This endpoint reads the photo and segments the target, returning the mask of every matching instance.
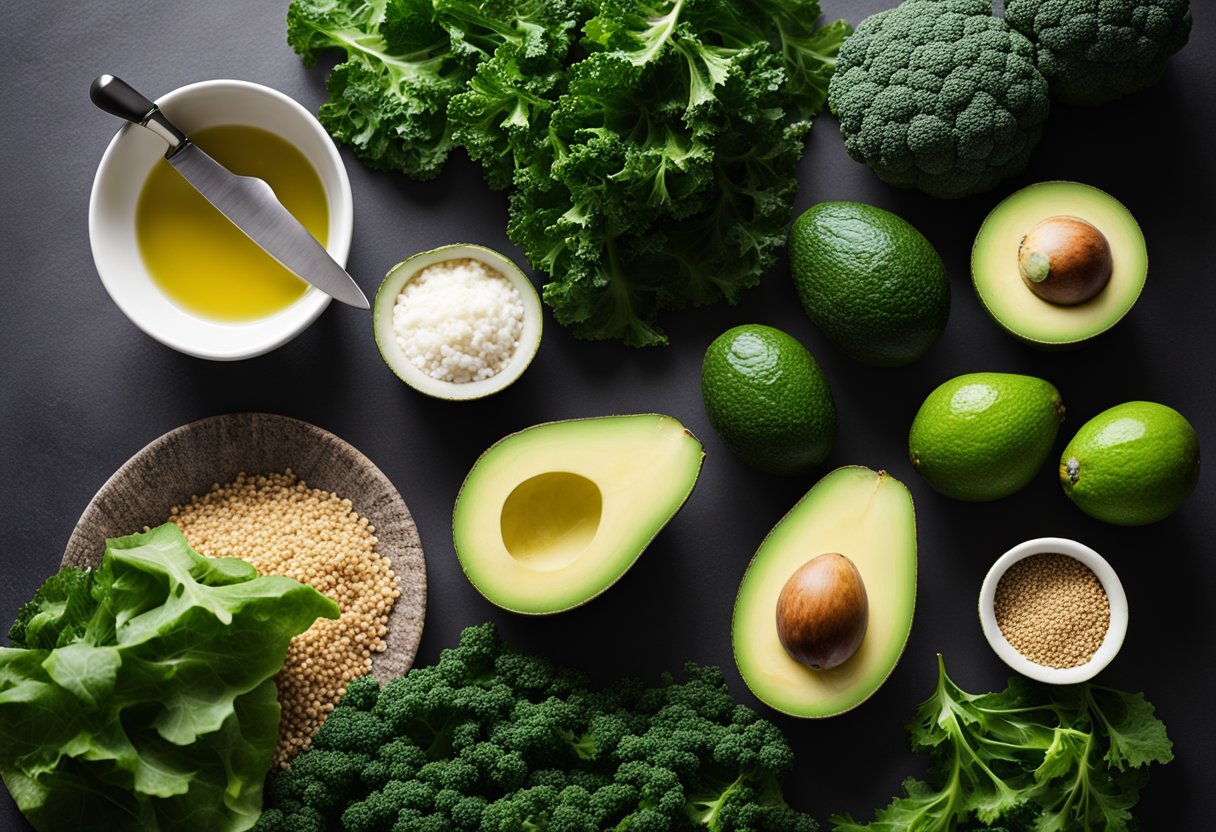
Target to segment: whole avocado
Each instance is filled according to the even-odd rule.
[[[906,0],[900,6],[865,18],[841,48],[828,92],[831,111],[838,117],[846,148],[851,157],[870,166],[883,181],[900,187],[917,188],[935,197],[956,198],[987,191],[1003,179],[1024,170],[1050,110],[1048,83],[1035,64],[1035,45],[993,14],[992,0]]]
[[[794,222],[790,234],[789,255],[793,281],[806,313],[827,337],[854,359],[875,366],[902,366],[921,358],[943,333],[950,312],[950,286],[944,263],[930,242],[914,227],[895,214],[873,206],[848,202],[826,202],[811,207]]]
[[[1118,3],[1107,0],[1007,0],[1004,18],[1011,27],[1037,43],[1037,66],[1048,81],[1052,97],[1064,103],[1090,105],[1108,102],[1156,84],[1163,76],[1170,56],[1182,49],[1188,41],[1193,22],[1188,0],[1124,0]]]
[[[771,473],[787,475],[804,474],[824,461],[833,447],[837,417],[834,401],[828,382],[809,352],[796,339],[776,328],[754,324],[734,327],[715,339],[708,348],[702,366],[702,392],[708,418],[731,451],[752,466]]]

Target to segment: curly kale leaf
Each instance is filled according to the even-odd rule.
[[[508,230],[537,270],[550,277],[543,294],[558,319],[582,338],[620,338],[635,346],[666,343],[657,322],[660,311],[735,299],[772,264],[792,207],[795,168],[810,118],[822,109],[838,49],[850,30],[843,21],[820,28],[818,0],[390,0],[354,5],[353,0],[292,0],[288,39],[308,63],[323,48],[341,48],[347,57],[331,74],[321,120],[336,138],[350,145],[373,167],[401,169],[420,179],[436,174],[452,147],[462,147],[483,166],[490,186],[510,190]]]
[[[552,165],[541,173],[517,178],[508,231],[537,268],[554,276],[544,293],[558,320],[585,338],[620,337],[634,347],[666,343],[656,322],[659,311],[736,299],[771,265],[783,240],[796,185],[793,175],[809,122],[792,120],[785,109],[784,62],[762,40],[731,46],[705,42],[702,36],[711,24],[696,17],[697,5],[682,8],[689,18],[673,26],[662,17],[603,13],[587,24],[589,44],[621,47],[594,53],[571,69],[568,87],[551,116]]]
[[[402,170],[421,180],[437,175],[453,146],[446,114],[448,98],[462,90],[472,70],[452,51],[447,33],[434,23],[430,0],[387,0],[357,4],[325,0],[293,0],[288,11],[288,42],[310,66],[321,52],[333,48],[344,50],[347,59],[336,66],[327,79],[328,101],[320,107],[319,120],[337,141],[351,146],[369,167]]]

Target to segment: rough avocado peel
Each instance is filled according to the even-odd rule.
[[[728,447],[745,462],[771,473],[793,475],[805,473],[822,463],[833,447],[837,417],[830,386],[811,355],[797,340],[778,329],[760,325],[743,325],[728,330],[710,344],[702,365],[702,393],[708,417]]]
[[[935,248],[918,230],[897,215],[873,206],[849,202],[826,202],[811,207],[793,222],[790,234],[789,255],[792,278],[805,311],[818,328],[840,348],[857,361],[878,366],[902,366],[923,357],[944,331],[950,311],[950,287],[945,267]]]
[[[985,372],[962,375],[943,383],[928,396],[915,417],[909,436],[909,457],[915,469],[938,491],[955,499],[978,502],[998,499],[1016,492],[1029,483],[1048,458],[1064,415],[1064,406],[1057,388],[1042,379],[1024,375]]]
[[[1117,525],[1135,526],[1157,522],[1175,513],[1193,492],[1199,475],[1200,453],[1197,435],[1189,422],[1178,412],[1164,405],[1143,401],[1132,401],[1106,410],[1083,425],[1063,452],[1060,462],[1059,477],[1065,492],[1084,512],[1097,519]]]

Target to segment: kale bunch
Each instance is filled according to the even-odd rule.
[[[340,48],[347,58],[331,72],[320,120],[337,140],[349,145],[372,167],[401,170],[421,180],[436,175],[452,149],[460,147],[482,164],[490,186],[510,191],[508,231],[535,269],[550,276],[543,295],[558,320],[584,339],[619,338],[636,347],[667,341],[656,321],[660,311],[738,298],[772,264],[783,241],[796,187],[794,172],[812,116],[823,109],[837,50],[851,29],[841,21],[820,28],[817,0],[295,0],[288,10],[289,42],[310,65],[325,49]]]
[[[1014,677],[1005,691],[977,695],[963,691],[948,677],[939,655],[939,681],[933,695],[919,707],[915,721],[909,727],[914,749],[930,759],[929,783],[910,779],[904,783],[905,794],[877,813],[873,822],[864,825],[847,816],[833,817],[834,832],[1127,832],[1136,828],[1132,813],[1151,763],[1167,763],[1174,757],[1166,729],[1142,694],[1132,694],[1091,684],[1049,686]]]
[[[683,682],[665,676],[657,688],[626,680],[604,690],[590,691],[583,675],[507,648],[491,624],[465,629],[458,648],[445,651],[437,665],[413,670],[381,688],[370,676],[354,681],[317,736],[311,749],[296,758],[290,771],[274,774],[257,832],[474,832],[548,832],[705,830],[751,832],[815,832],[815,822],[784,804],[779,783],[794,763],[790,748],[777,728],[731,698],[719,669],[688,664]]]
[[[1034,44],[992,14],[992,0],[906,0],[897,7],[865,18],[843,46],[829,89],[830,110],[839,118],[846,149],[854,159],[869,165],[880,178],[892,185],[917,188],[936,197],[957,198],[989,190],[1002,180],[1023,170],[1040,138],[1050,107],[1047,81],[1036,67]]]
[[[1188,0],[1007,0],[1004,17],[1010,26],[1037,43],[1037,65],[1050,84],[1053,98],[1066,103],[1092,105],[1104,103],[1151,86],[1163,77],[1169,57],[1187,45],[1193,21]]]

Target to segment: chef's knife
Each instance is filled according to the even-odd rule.
[[[283,266],[337,300],[362,309],[370,308],[365,295],[349,275],[277,199],[269,185],[261,179],[234,174],[192,143],[163,113],[155,104],[119,78],[101,74],[91,85],[90,96],[93,103],[102,110],[148,129],[168,143],[165,158],[194,188],[239,229]]]

